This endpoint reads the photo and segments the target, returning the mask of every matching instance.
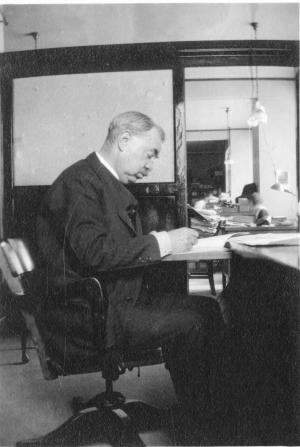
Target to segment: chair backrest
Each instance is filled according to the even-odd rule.
[[[34,268],[34,263],[26,246],[22,240],[18,239],[8,239],[7,241],[3,240],[0,244],[0,269],[5,280],[11,292],[15,295],[24,295],[25,291],[22,282],[21,277],[24,273],[32,271]]]

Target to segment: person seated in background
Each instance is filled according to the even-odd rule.
[[[248,199],[250,203],[255,216],[255,222],[257,226],[266,225],[270,225],[272,219],[267,209],[263,204],[263,201],[259,193],[255,192],[254,193],[250,195]]]
[[[249,183],[251,184],[246,184],[243,188],[242,194],[240,196],[236,197],[235,202],[238,203],[240,197],[241,198],[245,198],[249,199],[249,196],[254,193],[258,193],[256,192],[258,191],[256,183]]]

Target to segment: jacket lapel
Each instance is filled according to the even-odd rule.
[[[136,234],[136,230],[130,217],[129,216],[128,212],[131,207],[136,208],[137,204],[137,200],[135,198],[131,193],[119,180],[114,177],[111,173],[100,161],[94,152],[87,157],[87,161],[100,179],[102,184],[105,184],[108,190],[111,191],[111,200],[114,201],[114,205],[116,206],[118,214],[121,220]]]
[[[121,220],[135,233],[136,233],[136,229],[133,224],[132,220],[130,219],[126,210],[119,210],[119,212],[118,213]]]

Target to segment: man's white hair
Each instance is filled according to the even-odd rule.
[[[158,130],[162,143],[165,139],[165,133],[163,129],[158,125],[148,116],[140,112],[134,111],[127,111],[116,116],[111,122],[109,126],[106,140],[110,145],[114,142],[118,135],[126,131],[133,135],[138,135],[148,131],[152,129],[152,128],[156,128]]]

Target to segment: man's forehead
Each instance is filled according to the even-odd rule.
[[[147,130],[143,132],[136,134],[132,134],[130,135],[135,136],[147,139],[159,139],[160,143],[161,142],[161,138],[160,133],[156,127],[154,127],[149,130]],[[129,132],[130,134],[130,131]]]

